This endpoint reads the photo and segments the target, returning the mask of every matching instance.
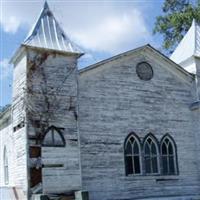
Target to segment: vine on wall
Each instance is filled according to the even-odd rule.
[[[73,74],[76,69],[76,65],[70,66],[66,63],[65,68],[66,66],[66,71],[65,75],[61,81],[59,85],[51,84],[48,80],[48,72],[47,74],[48,68],[47,61],[50,55],[50,54],[45,52],[40,54],[35,55],[32,59],[28,60],[27,84],[27,88],[25,89],[25,93],[24,104],[29,121],[34,129],[35,135],[36,144],[40,144],[42,138],[45,131],[51,124],[56,118],[56,113],[65,111],[69,112],[73,112],[76,120],[77,120],[76,101],[76,97],[70,95],[70,89],[66,96],[63,89],[64,85],[72,74]],[[63,110],[63,105],[64,101],[66,103]],[[54,65],[55,69],[60,66],[61,65],[55,66]]]

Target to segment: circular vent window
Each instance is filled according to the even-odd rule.
[[[152,79],[153,75],[153,70],[150,64],[149,64],[145,62],[141,62],[143,63],[139,63],[136,67],[136,72],[138,76],[141,80],[147,80],[145,81]]]

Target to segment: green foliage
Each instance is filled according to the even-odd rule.
[[[200,0],[196,0],[198,1],[192,3],[188,0],[165,0],[164,4],[162,8],[163,12],[163,15],[156,18],[155,26],[153,31],[154,35],[156,33],[160,33],[163,37],[163,48],[169,52],[170,53],[172,52],[177,45],[181,40],[190,27],[193,19],[195,19],[200,22]]]

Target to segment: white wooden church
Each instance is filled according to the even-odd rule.
[[[128,51],[79,70],[77,66],[77,61],[84,53],[66,36],[46,2],[44,7],[34,27],[11,59],[14,66],[12,104],[5,112],[0,115],[0,200],[37,200],[41,199],[80,200],[140,200],[144,199],[153,200],[195,200],[200,199],[200,59],[200,25],[194,20],[191,27],[170,58],[167,57],[149,45]]]

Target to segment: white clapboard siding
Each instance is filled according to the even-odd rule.
[[[107,199],[112,200],[133,199],[158,198],[165,197],[180,196],[183,200],[200,194],[199,169],[199,164],[197,156],[198,147],[196,146],[195,135],[199,129],[199,116],[195,124],[193,121],[194,117],[200,115],[189,109],[190,104],[194,101],[193,96],[193,85],[184,80],[180,75],[179,71],[171,66],[167,62],[150,52],[139,52],[139,53],[127,56],[122,56],[118,59],[103,64],[92,69],[81,72],[79,79],[79,89],[80,93],[79,100],[79,126],[81,150],[82,184],[84,190],[88,190],[90,195],[90,200],[98,200]],[[130,132],[134,132],[139,136],[141,140],[150,132],[154,134],[159,141],[167,133],[171,134],[176,143],[177,147],[179,175],[171,177],[155,176],[125,176],[124,152],[123,147],[125,138]],[[143,61],[148,62],[153,67],[153,78],[149,81],[140,80],[136,73],[136,65]],[[159,181],[159,179],[167,179],[164,181]]]

